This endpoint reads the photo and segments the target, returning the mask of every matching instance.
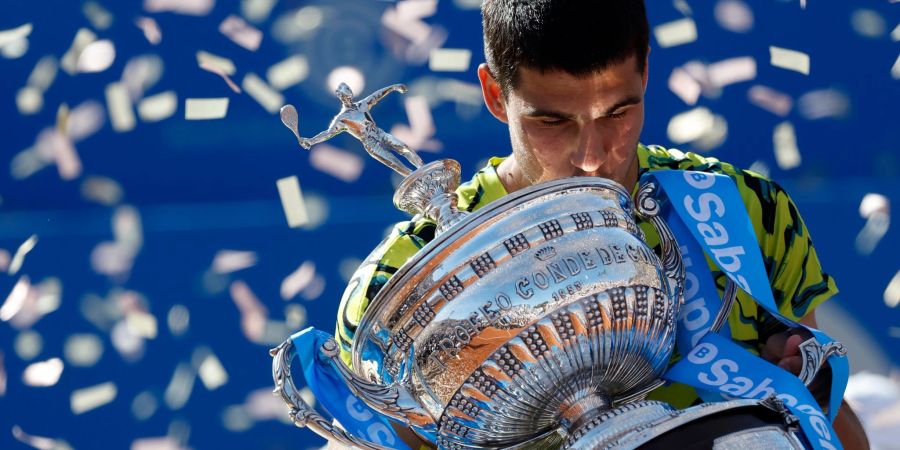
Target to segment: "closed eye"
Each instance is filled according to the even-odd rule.
[[[556,119],[542,119],[538,121],[543,125],[545,126],[552,127],[559,126],[566,122],[564,121],[566,120]]]

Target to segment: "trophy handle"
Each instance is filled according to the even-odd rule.
[[[660,205],[655,196],[659,189],[658,183],[654,181],[645,181],[638,188],[635,201],[637,213],[652,224],[659,234],[662,250],[662,262],[670,287],[670,293],[673,299],[677,299],[679,305],[684,302],[683,291],[685,273],[685,266],[675,236],[660,215]]]
[[[391,448],[382,446],[362,440],[348,433],[341,428],[331,423],[316,411],[302,399],[293,381],[291,371],[291,363],[296,354],[292,340],[288,339],[276,348],[270,350],[270,354],[273,358],[272,372],[276,388],[273,392],[281,396],[290,409],[290,417],[296,426],[302,428],[307,427],[320,436],[330,441],[335,440],[346,446],[374,450],[387,450]]]
[[[824,345],[819,344],[815,338],[810,338],[800,344],[799,348],[802,361],[801,373],[797,376],[806,386],[810,386],[815,377],[822,368],[827,362],[828,357],[834,354],[841,356],[848,354],[846,348],[841,342],[830,342]]]

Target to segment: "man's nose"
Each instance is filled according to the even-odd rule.
[[[594,172],[598,170],[602,164],[604,150],[600,132],[594,124],[588,124],[582,128],[579,137],[575,151],[570,156],[570,164],[584,172]]]

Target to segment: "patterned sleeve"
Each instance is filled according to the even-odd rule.
[[[428,222],[401,222],[394,226],[390,234],[377,246],[357,269],[344,292],[338,311],[335,335],[340,346],[340,355],[345,364],[351,366],[350,350],[356,329],[369,303],[393,275],[404,263],[430,240],[433,228]]]
[[[782,187],[776,183],[748,172],[744,178],[745,184],[757,193],[758,203],[748,204],[750,215],[759,217],[763,230],[757,229],[759,240],[775,301],[782,315],[794,321],[799,321],[823,302],[838,292],[834,279],[823,271],[808,230],[799,213],[795,204]],[[785,330],[785,327],[768,314],[761,311],[759,321],[760,342],[765,342],[765,338],[774,333]]]

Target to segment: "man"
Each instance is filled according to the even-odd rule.
[[[816,328],[814,308],[838,291],[833,280],[822,271],[808,233],[792,201],[780,186],[761,176],[713,159],[638,143],[644,117],[644,97],[648,76],[649,32],[643,1],[483,0],[482,9],[486,63],[479,66],[478,75],[488,110],[509,128],[512,156],[494,159],[469,182],[459,187],[460,209],[473,211],[506,194],[539,183],[570,176],[598,176],[614,180],[633,191],[640,176],[650,170],[685,169],[725,174],[734,180],[752,220],[778,309],[786,317]],[[434,236],[434,225],[424,221],[400,223],[359,269],[340,303],[337,331],[345,362],[349,363],[349,349],[355,329],[367,305],[396,269]],[[796,374],[800,371],[799,343],[804,339],[788,330],[741,292],[728,320],[733,339],[747,350]],[[850,408],[844,402],[833,426],[846,449],[869,448],[863,429]],[[683,408],[702,402],[692,387],[673,383],[651,393],[650,397]],[[659,247],[658,234],[645,222],[641,226],[651,246]],[[726,275],[710,265],[721,295]]]

